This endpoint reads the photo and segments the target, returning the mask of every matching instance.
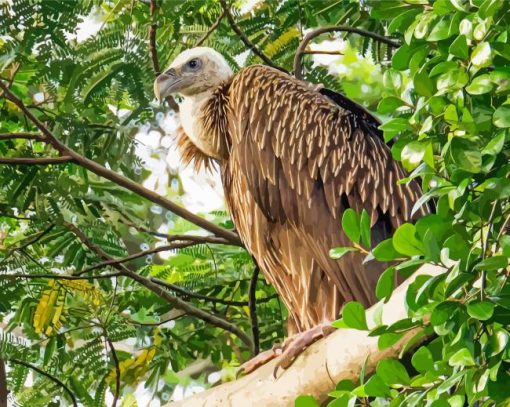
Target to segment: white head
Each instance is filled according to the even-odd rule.
[[[171,94],[179,93],[185,96],[193,96],[209,90],[213,90],[223,82],[229,79],[233,73],[223,56],[218,52],[211,48],[205,47],[197,47],[184,51],[178,55],[167,69],[154,81],[154,91],[156,96],[159,100]]]

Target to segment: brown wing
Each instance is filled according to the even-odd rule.
[[[361,267],[361,259],[358,255],[347,256],[339,262],[332,262],[327,254],[331,247],[350,244],[338,225],[341,214],[348,206],[358,211],[366,208],[377,233],[372,233],[376,243],[390,235],[394,229],[411,217],[411,210],[420,193],[419,186],[413,182],[407,186],[398,186],[397,181],[405,176],[403,171],[391,157],[390,149],[377,137],[365,131],[359,116],[340,107],[307,85],[271,68],[260,66],[252,66],[238,73],[231,83],[229,93],[229,126],[231,142],[231,159],[237,160],[237,166],[246,180],[249,191],[266,217],[273,223],[289,224],[301,234],[305,243],[314,253],[317,262],[346,298],[352,297],[353,286],[358,287],[359,294],[353,296],[366,303],[373,300],[373,286],[377,276],[356,275]],[[309,285],[322,276],[310,276]]]

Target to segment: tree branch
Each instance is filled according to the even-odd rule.
[[[154,203],[159,205],[188,221],[208,231],[219,237],[222,237],[234,244],[242,244],[236,233],[218,226],[190,212],[171,201],[163,197],[135,182],[102,166],[87,158],[82,156],[59,141],[43,123],[37,119],[18,97],[11,92],[4,83],[0,80],[0,87],[4,92],[4,96],[21,109],[26,116],[42,133],[45,141],[52,145],[55,149],[65,156],[72,157],[77,164],[85,168],[99,176],[103,177],[149,200]]]
[[[256,355],[260,353],[260,336],[256,305],[257,307],[256,289],[258,278],[260,271],[259,267],[255,262],[255,265],[249,287],[249,305],[251,325],[252,329],[253,345],[253,354]]]
[[[156,37],[157,31],[157,25],[154,19],[157,8],[156,0],[149,0],[150,23],[149,28],[149,48],[152,65],[154,73],[156,77],[160,75],[161,70],[157,53]],[[165,98],[170,108],[176,112],[180,111],[179,110],[179,106],[171,96]]]
[[[223,384],[175,403],[168,403],[161,407],[201,407],[218,405],[229,407],[244,405],[248,399],[251,405],[270,406],[294,406],[295,399],[300,395],[306,394],[315,397],[320,404],[328,399],[328,394],[340,380],[349,379],[358,382],[361,369],[365,366],[365,379],[373,372],[378,362],[386,357],[399,357],[401,352],[410,350],[410,339],[416,339],[417,334],[423,335],[414,345],[429,338],[423,332],[423,328],[419,327],[408,331],[395,345],[383,350],[379,350],[377,336],[370,336],[368,331],[349,329],[338,329],[324,339],[318,341],[305,350],[287,370],[283,371],[275,380],[273,373],[278,358],[264,365],[251,374],[233,382]],[[409,285],[420,275],[438,275],[444,272],[443,268],[425,264],[414,275],[397,287],[387,303],[378,303],[367,310],[367,321],[372,322],[377,309],[382,306],[383,324],[389,325],[408,316],[405,304],[405,298]]]
[[[232,29],[239,37],[246,47],[250,50],[256,55],[266,64],[279,70],[286,71],[277,65],[266,55],[260,50],[256,46],[246,35],[240,28],[236,23],[232,14],[229,6],[225,0],[220,0],[220,4],[222,5],[223,9],[226,13],[226,16]]]
[[[152,277],[150,280],[173,291],[187,297],[194,298],[214,303],[217,303],[232,306],[248,306],[250,301],[240,301],[226,300],[221,298],[213,297],[189,291],[179,286],[157,278]],[[257,301],[261,303],[270,301],[272,299],[277,298],[277,295],[272,295],[265,298],[260,299]]]
[[[122,272],[115,272],[113,273],[105,274],[89,276],[70,275],[48,274],[25,274],[21,273],[5,274],[0,274],[0,279],[7,278],[18,278],[35,279],[40,278],[62,280],[85,280],[102,279],[111,278],[115,277],[122,276]]]
[[[59,157],[54,157],[32,158],[0,158],[0,164],[15,165],[46,165],[59,164],[63,164],[71,162],[75,162],[73,158],[69,156],[61,156]]]
[[[303,80],[302,71],[302,55],[310,52],[306,50],[308,43],[314,38],[324,33],[331,32],[345,32],[358,34],[362,36],[371,38],[377,41],[382,42],[394,48],[399,48],[401,44],[382,35],[353,27],[345,26],[333,26],[331,27],[322,27],[309,32],[301,42],[296,52],[294,60],[294,76],[298,79]]]
[[[9,362],[27,367],[28,368],[35,371],[40,374],[46,377],[63,388],[70,397],[72,401],[73,407],[78,407],[77,401],[74,395],[68,387],[59,379],[53,376],[39,368],[24,361],[16,359],[9,359]]]
[[[142,276],[131,270],[121,263],[112,263],[112,267],[116,268],[124,276],[131,278],[168,302],[177,308],[182,310],[189,315],[199,318],[205,322],[234,334],[236,336],[251,349],[252,345],[251,339],[240,329],[234,324],[220,317],[200,309],[173,295],[148,278]],[[99,257],[107,261],[113,260],[110,256],[99,247],[94,244],[82,231],[72,224],[66,223],[65,226],[74,233],[83,244]]]
[[[6,373],[5,364],[4,360],[0,358],[0,407],[7,407],[8,392],[7,383],[7,378]]]
[[[198,47],[202,45],[208,38],[218,27],[222,20],[226,15],[228,11],[228,9],[223,9],[222,13],[210,27],[208,31],[204,34],[204,36],[197,41],[194,46],[194,47]]]
[[[41,134],[25,132],[21,132],[17,133],[0,133],[0,140],[24,139],[29,139],[41,141],[43,141],[46,139]]]
[[[111,353],[113,358],[116,372],[116,386],[114,396],[114,398],[112,402],[112,407],[116,407],[119,398],[120,392],[120,385],[121,373],[120,369],[119,360],[113,344],[111,340],[108,336],[104,336],[110,348]]]

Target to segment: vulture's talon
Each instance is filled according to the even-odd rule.
[[[248,374],[254,371],[271,360],[275,359],[277,357],[281,354],[281,345],[277,344],[279,345],[274,345],[271,349],[264,351],[255,356],[251,359],[241,365],[238,370],[236,374],[236,379],[240,377],[243,374]]]

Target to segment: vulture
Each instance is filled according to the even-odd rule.
[[[372,245],[390,237],[398,226],[428,212],[423,207],[412,217],[411,209],[422,193],[416,180],[401,186],[398,181],[406,176],[399,164],[394,160],[378,129],[379,122],[360,106],[339,94],[299,80],[279,70],[263,65],[249,66],[234,74],[223,56],[212,48],[198,47],[183,51],[155,81],[154,90],[158,99],[177,93],[184,97],[180,107],[182,130],[178,143],[185,163],[193,161],[196,167],[209,166],[215,162],[219,165],[228,210],[242,241],[259,266],[266,280],[273,285],[288,309],[287,338],[279,352],[275,349],[263,352],[241,367],[247,373],[283,351],[277,367],[286,368],[305,347],[331,331],[331,321],[337,319],[344,303],[355,300],[366,306],[376,303],[375,288],[379,276],[388,265],[373,261],[365,263],[362,253],[351,252],[334,261],[329,255],[330,248],[352,245],[341,229],[341,216],[348,207],[360,213],[365,208],[371,219]]]

